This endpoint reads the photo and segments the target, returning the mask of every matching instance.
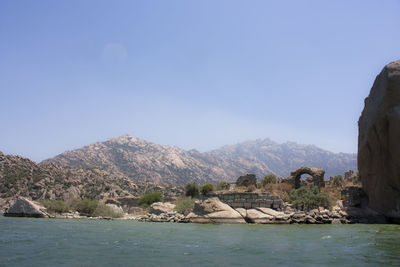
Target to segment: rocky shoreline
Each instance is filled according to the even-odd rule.
[[[143,222],[164,222],[187,223],[220,223],[243,224],[249,223],[254,224],[340,224],[363,223],[387,223],[385,217],[367,208],[348,207],[344,207],[342,201],[337,201],[336,205],[330,210],[321,207],[307,211],[296,210],[291,204],[284,203],[281,210],[277,210],[263,207],[259,207],[247,209],[243,208],[238,208],[234,209],[228,205],[222,202],[216,197],[204,198],[196,201],[193,211],[188,214],[182,214],[175,211],[175,205],[170,203],[155,202],[151,205],[147,214],[141,215],[133,215],[125,214],[122,218],[99,217],[90,217],[77,213],[79,212],[58,214],[53,215],[46,212],[45,208],[23,197],[19,197],[11,207],[2,215],[10,217],[29,217],[44,218],[67,219],[91,219],[122,220],[135,220]]]

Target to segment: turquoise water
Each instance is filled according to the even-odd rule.
[[[133,221],[79,220],[14,218],[0,217],[0,266],[52,266],[56,265],[75,266],[209,266],[272,266],[276,265],[299,266],[307,265],[364,266],[400,266],[400,225],[230,225],[212,225],[161,223],[145,223]]]

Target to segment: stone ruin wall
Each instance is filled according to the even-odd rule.
[[[271,208],[277,210],[281,209],[283,202],[279,197],[271,194],[265,193],[241,193],[237,192],[233,193],[217,193],[213,192],[207,196],[212,197],[217,197],[223,202],[227,204],[233,208],[245,208],[247,209],[259,207]]]

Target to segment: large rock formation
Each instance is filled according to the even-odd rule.
[[[45,208],[36,203],[33,202],[23,197],[18,197],[14,203],[4,214],[4,216],[15,217],[31,217],[42,218],[46,218],[50,217],[47,213]]]
[[[193,212],[189,214],[186,218],[188,222],[199,223],[238,223],[242,224],[246,222],[239,212],[235,210],[228,205],[221,202],[217,197],[213,197],[205,200],[204,201],[200,200],[196,201]]]
[[[384,214],[390,219],[400,222],[400,61],[396,61],[387,65],[377,77],[369,95],[365,100],[365,106],[358,123],[359,127],[358,152],[358,167],[363,187],[369,198],[369,207]]]
[[[162,203],[164,202],[155,202],[157,203],[153,203],[149,208],[149,213],[159,215],[163,213],[166,213],[174,211],[175,205],[168,202]]]

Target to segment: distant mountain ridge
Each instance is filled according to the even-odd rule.
[[[238,176],[248,173],[255,173],[258,178],[273,173],[286,178],[291,171],[301,166],[317,167],[325,169],[327,179],[331,175],[342,174],[349,169],[356,169],[356,154],[334,153],[321,149],[313,145],[303,145],[290,142],[279,144],[268,139],[251,141],[225,146],[221,148],[207,152],[200,152],[196,150],[187,151],[174,146],[158,145],[129,135],[119,136],[103,142],[97,142],[71,151],[67,151],[55,157],[45,160],[40,164],[52,163],[62,166],[78,168],[100,168],[112,174],[128,177],[136,182],[144,182],[148,181],[165,184],[180,185],[192,182],[203,183],[207,182],[234,181]]]

